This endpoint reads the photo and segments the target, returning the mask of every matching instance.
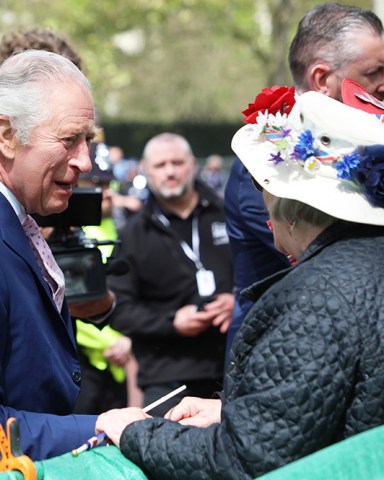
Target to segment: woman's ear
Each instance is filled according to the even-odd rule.
[[[289,233],[293,233],[292,232],[296,224],[296,221],[294,220],[292,220],[288,222],[288,227]]]
[[[15,157],[15,152],[16,140],[15,135],[10,123],[9,117],[0,115],[0,154],[5,158],[11,160]]]

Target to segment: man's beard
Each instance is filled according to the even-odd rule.
[[[159,195],[164,199],[168,200],[172,199],[176,199],[182,197],[186,192],[188,188],[187,185],[178,185],[180,186],[172,187],[173,188],[165,187],[160,187],[159,191]]]

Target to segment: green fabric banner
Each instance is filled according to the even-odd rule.
[[[123,456],[117,447],[113,446],[107,446],[96,448],[85,452],[75,457],[70,453],[35,463],[37,475],[37,480],[103,480],[107,479],[120,480],[147,480],[147,478],[139,468]],[[19,472],[14,471],[8,472],[0,473],[0,480],[23,480],[23,475]]]
[[[357,435],[307,456],[269,473],[258,478],[258,480],[371,480],[384,480],[384,425]]]
[[[384,425],[352,437],[287,465],[257,479],[259,480],[384,480]],[[148,480],[141,469],[125,458],[115,446],[97,447],[74,458],[70,453],[47,460],[35,463],[37,474],[37,480],[104,480],[109,478],[115,480]],[[0,473],[0,480],[23,480],[22,473],[13,471]]]

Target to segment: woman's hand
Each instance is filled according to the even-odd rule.
[[[164,418],[174,421],[184,425],[188,425],[200,427],[207,427],[214,423],[220,423],[221,419],[221,400],[217,399],[204,399],[196,397],[185,397],[179,404],[167,412]]]

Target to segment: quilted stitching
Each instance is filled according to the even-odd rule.
[[[259,286],[252,287],[255,303],[235,338],[222,413],[222,422],[207,429],[185,427],[160,419],[138,422],[128,427],[122,437],[122,451],[154,479],[251,479],[354,434],[382,424],[384,419],[384,255],[383,229],[352,225],[345,230],[338,225],[328,231],[307,250],[303,260],[257,299]]]

